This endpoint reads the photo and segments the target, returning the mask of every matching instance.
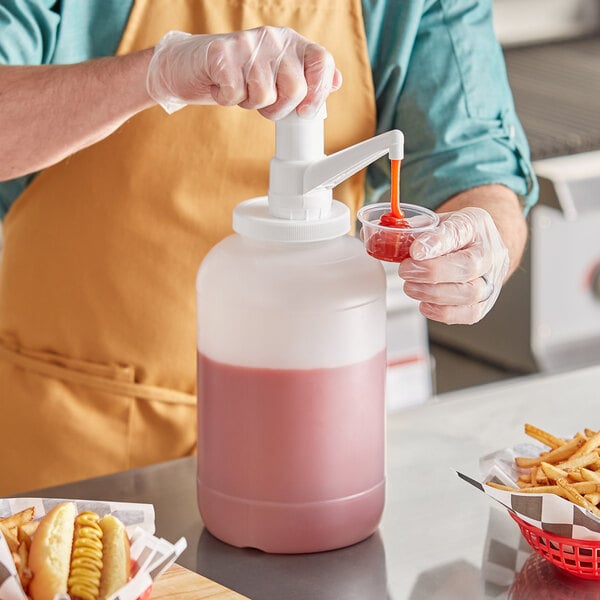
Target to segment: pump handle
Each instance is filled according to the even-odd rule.
[[[389,152],[390,159],[402,160],[403,156],[404,138],[403,133],[399,130],[391,130],[339,151],[307,166],[304,174],[303,187],[303,193],[308,193],[321,189],[331,189]]]

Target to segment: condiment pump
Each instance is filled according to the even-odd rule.
[[[308,121],[293,114],[275,123],[275,156],[271,159],[269,195],[244,201],[233,210],[233,233],[213,247],[202,262],[197,275],[198,409],[198,507],[208,531],[233,546],[258,548],[271,553],[300,553],[322,551],[346,546],[366,538],[377,528],[384,505],[385,483],[384,460],[386,341],[386,281],[381,263],[367,255],[361,242],[350,234],[350,213],[346,205],[332,199],[332,187],[388,152],[391,158],[402,159],[403,137],[400,131],[387,132],[326,157],[324,150],[324,114]]]

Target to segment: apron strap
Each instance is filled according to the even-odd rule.
[[[172,404],[196,405],[195,395],[156,386],[115,379],[108,379],[104,376],[80,371],[51,361],[60,361],[61,357],[54,355],[47,354],[42,358],[38,355],[29,355],[17,349],[12,349],[0,342],[0,357],[18,367],[40,375],[81,385],[107,393]]]

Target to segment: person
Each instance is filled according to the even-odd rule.
[[[537,196],[524,133],[516,116],[499,47],[493,35],[490,3],[351,0],[264,2],[258,0],[173,2],[142,0],[37,1],[7,0],[0,5],[0,203],[3,215],[4,245],[0,271],[0,391],[2,418],[0,495],[113,472],[191,454],[195,451],[195,274],[203,254],[231,231],[231,212],[239,201],[266,193],[273,142],[273,121],[294,110],[307,119],[327,100],[326,151],[330,153],[392,127],[403,130],[406,142],[401,181],[402,200],[437,209],[441,227],[413,244],[412,256],[398,267],[408,295],[418,300],[424,316],[449,323],[475,323],[491,308],[504,282],[517,266],[527,238],[526,215]],[[352,209],[384,197],[390,181],[385,159],[337,187],[334,195]]]

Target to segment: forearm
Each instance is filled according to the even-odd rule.
[[[471,206],[485,209],[491,216],[508,250],[509,256],[509,268],[506,278],[510,276],[519,265],[527,240],[528,234],[527,225],[519,199],[513,191],[502,185],[493,184],[471,189],[454,196],[439,207],[438,212],[448,212]]]
[[[11,179],[43,168],[56,163],[73,153],[106,137],[133,115],[155,104],[146,91],[146,72],[152,53],[150,49],[124,56],[105,58],[72,65],[0,66],[0,181]]]

